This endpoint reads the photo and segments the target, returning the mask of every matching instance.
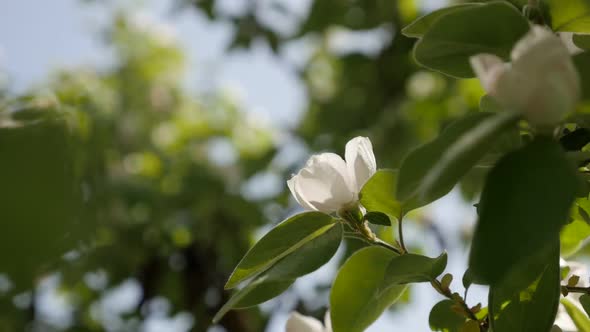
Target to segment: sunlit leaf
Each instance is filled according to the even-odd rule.
[[[578,330],[578,332],[590,332],[590,319],[586,313],[581,310],[569,300],[566,298],[561,299],[561,304],[565,307],[566,311],[574,323]]]
[[[401,211],[401,203],[396,199],[395,190],[397,182],[398,174],[397,170],[380,169],[371,177],[363,187],[360,193],[360,203],[370,212],[381,212],[387,214],[391,218],[399,218]]]
[[[551,26],[556,31],[563,31],[585,33],[590,32],[590,2],[586,0],[570,0],[566,1],[556,0],[547,0],[549,11],[551,18]]]
[[[250,284],[236,292],[214,317],[214,321],[219,321],[229,310],[249,307],[259,304],[275,297],[283,292],[299,277],[312,272],[325,264],[332,258],[339,246],[342,238],[342,228],[340,224],[332,224],[329,230],[307,242],[297,249],[280,260],[278,262],[255,278]]]
[[[310,241],[331,229],[334,225],[335,220],[331,216],[318,212],[306,212],[294,216],[283,222],[274,228],[255,244],[244,257],[237,266],[226,284],[225,288],[230,289],[236,286],[243,281],[267,269],[282,258],[291,253]]]
[[[404,285],[386,283],[385,279],[389,262],[398,255],[381,247],[372,246],[359,250],[348,259],[339,271],[332,288],[330,298],[330,306],[333,331],[338,332],[362,332],[372,323],[390,306],[396,301],[405,289]]]

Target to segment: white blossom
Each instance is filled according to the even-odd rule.
[[[549,30],[540,26],[533,26],[529,32],[516,44],[511,53],[511,63],[505,63],[498,56],[490,54],[478,54],[470,58],[472,67],[487,93],[491,96],[502,106],[511,111],[522,113],[531,124],[541,127],[550,127],[563,120],[564,116],[574,109],[580,95],[580,79],[567,48],[560,38]]]
[[[318,320],[316,318],[302,315],[297,312],[292,312],[290,316],[287,321],[286,328],[286,332],[332,332],[331,322],[330,318],[329,311],[327,311],[324,320],[324,325]]]
[[[365,137],[357,137],[347,142],[345,150],[345,161],[339,155],[332,153],[324,153],[312,156],[303,168],[287,182],[289,189],[299,204],[306,209],[320,211],[329,213],[337,211],[342,208],[356,203],[358,199],[358,194],[365,183],[376,171],[376,163],[375,158],[370,140]]]

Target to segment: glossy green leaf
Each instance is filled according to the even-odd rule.
[[[243,281],[267,269],[279,260],[330,229],[334,226],[335,221],[331,216],[318,212],[306,212],[294,216],[283,222],[274,228],[262,238],[249,250],[236,267],[225,286],[226,289],[230,289],[236,286]]]
[[[467,319],[452,309],[455,304],[453,300],[444,300],[437,303],[432,309],[429,316],[429,324],[432,331],[453,332],[459,332]]]
[[[511,271],[510,275],[499,283],[490,287],[489,300],[490,322],[492,330],[497,331],[524,332],[548,332],[552,328],[558,308],[560,293],[560,282],[559,253],[557,249],[557,239],[553,243],[554,250],[548,250],[542,259],[537,260],[544,262],[544,266],[537,278],[527,284],[515,283],[512,278],[517,277],[529,268],[525,262]]]
[[[590,332],[590,318],[588,318],[588,315],[581,310],[569,300],[565,298],[561,299],[562,304],[566,310],[566,311],[576,326],[579,332]]]
[[[379,212],[386,213],[391,218],[399,218],[401,211],[401,203],[396,198],[395,191],[398,175],[398,170],[380,169],[371,177],[363,187],[360,193],[360,203],[370,212]]]
[[[391,251],[381,247],[372,246],[364,248],[356,252],[347,260],[338,273],[333,285],[330,297],[331,320],[334,332],[362,332],[371,324],[391,305],[397,300],[404,290],[406,286],[386,283],[385,280],[388,264],[397,255]]]
[[[494,142],[502,136],[503,131],[507,131],[516,120],[512,114],[506,113],[493,114],[487,113],[473,113],[453,123],[438,136],[435,140],[420,147],[410,153],[403,161],[400,169],[397,190],[397,196],[404,201],[403,210],[407,211],[427,204],[447,194],[466,173],[494,146]]]
[[[566,258],[574,254],[580,250],[588,237],[590,237],[590,225],[582,220],[575,220],[563,227],[560,233],[561,247],[561,253],[562,257]]]
[[[469,61],[470,56],[482,53],[490,53],[507,59],[514,45],[529,29],[528,22],[515,7],[504,1],[495,1],[479,6],[471,6],[450,12],[434,21],[427,32],[415,45],[414,54],[416,61],[425,67],[454,77],[469,78],[474,76]]]
[[[583,50],[590,50],[590,35],[582,34],[574,34],[572,38],[573,43],[579,48]]]
[[[372,212],[367,212],[364,217],[364,219],[368,221],[370,223],[376,225],[387,226],[391,226],[391,221],[388,215],[384,213],[371,211]]]
[[[426,176],[423,182],[420,194],[420,200],[426,202],[431,202],[443,196],[450,191],[465,174],[494,147],[494,143],[502,137],[504,132],[514,129],[519,116],[508,113],[499,113],[477,125],[463,135],[446,150],[439,161]]]
[[[315,271],[329,261],[336,252],[342,239],[342,228],[341,224],[332,224],[329,229],[322,234],[307,242],[297,249],[280,260],[278,262],[255,278],[250,284],[236,292],[214,317],[215,322],[219,321],[229,310],[249,307],[259,304],[275,297],[283,292],[299,277]]]
[[[433,280],[439,276],[444,270],[446,268],[447,260],[447,254],[443,253],[438,258],[430,258],[425,256],[414,254],[407,254],[396,257],[391,260],[386,270],[385,279],[386,284],[401,284],[423,282],[428,282]]]
[[[551,25],[554,31],[561,31],[585,33],[590,33],[590,1],[586,0],[569,0],[565,1],[561,0],[547,0],[549,11],[551,18]]]
[[[590,295],[586,294],[582,294],[579,299],[580,302],[586,314],[590,316]]]
[[[503,158],[488,175],[479,205],[479,220],[476,226],[470,254],[469,267],[477,283],[492,284],[499,282],[502,277],[515,266],[541,250],[557,235],[565,222],[574,199],[577,186],[575,169],[567,159],[559,144],[550,138],[539,137],[525,147],[510,153]]]
[[[461,9],[482,5],[479,3],[467,3],[465,4],[460,4],[441,8],[419,18],[414,21],[402,29],[402,33],[406,36],[420,38],[430,29],[434,22],[443,16]]]
[[[468,131],[492,115],[489,113],[474,113],[456,121],[450,125],[433,141],[425,144],[410,152],[405,158],[402,163],[399,173],[396,192],[399,199],[406,202],[411,201],[417,194],[424,178],[441,158],[446,150],[462,136]]]

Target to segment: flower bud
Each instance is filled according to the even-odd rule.
[[[560,39],[548,29],[538,26],[533,26],[528,34],[516,44],[511,53],[511,63],[503,63],[499,57],[489,54],[480,54],[470,58],[472,67],[487,93],[507,110],[521,113],[533,125],[539,128],[551,128],[564,119],[567,114],[573,110],[580,97],[580,79],[567,49]]]

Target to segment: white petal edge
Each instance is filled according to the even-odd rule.
[[[302,315],[297,312],[292,312],[287,321],[286,328],[286,332],[323,332],[324,328],[321,322],[315,318]]]
[[[296,174],[291,177],[292,178],[287,181],[288,188],[290,189],[291,193],[295,199],[304,209],[308,210],[317,211],[317,208],[312,205],[301,196],[299,192],[296,188],[299,187],[296,185],[299,175],[300,174]]]
[[[496,83],[500,75],[507,70],[509,65],[504,63],[497,55],[483,53],[470,57],[470,62],[471,66],[486,92],[493,93],[496,89]]]
[[[330,312],[329,310],[327,311],[326,312],[324,318],[324,325],[325,327],[324,332],[333,332],[332,328]]]
[[[376,161],[371,142],[369,138],[360,136],[352,139],[346,144],[345,153],[345,158],[348,170],[356,193],[360,192],[363,186],[371,176],[375,174],[377,166],[376,165]]]

